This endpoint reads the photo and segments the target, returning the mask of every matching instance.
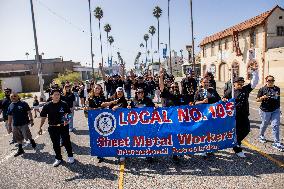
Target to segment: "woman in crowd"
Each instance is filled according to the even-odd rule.
[[[151,107],[157,107],[159,106],[155,106],[155,105],[152,100],[151,98],[145,96],[144,90],[140,88],[138,88],[135,93],[135,95],[134,99],[133,99],[128,107],[130,110],[130,108],[134,108]],[[148,157],[146,158],[149,163],[153,162],[153,158],[152,157]]]
[[[80,88],[78,84],[79,83],[75,81],[73,87],[72,86],[72,91],[75,96],[75,106],[78,107],[79,105],[79,92]]]
[[[71,113],[69,115],[69,130],[71,133],[74,129],[73,122],[74,113],[75,101],[75,96],[72,92],[71,90],[71,86],[69,84],[65,84],[63,91],[63,95],[61,96],[61,100],[66,102],[67,103]]]
[[[83,109],[87,112],[89,110],[96,110],[104,107],[100,106],[106,101],[103,90],[102,86],[99,84],[95,84],[93,89],[92,90],[89,94],[88,101],[87,99],[88,105],[89,106],[84,108],[86,109]],[[104,159],[103,157],[97,157],[99,161],[100,164]]]
[[[101,106],[102,107],[111,109],[115,111],[116,110],[120,108],[127,108],[128,104],[126,99],[124,95],[124,91],[122,87],[118,87],[116,90],[115,94],[109,99],[107,99],[107,101],[102,103]],[[125,159],[125,157],[120,157],[120,162],[123,162]]]
[[[85,95],[85,86],[83,82],[80,83],[79,94],[81,105],[81,107],[84,107],[85,105],[86,96]]]
[[[194,99],[194,103],[195,105],[202,104],[212,104],[217,102],[222,99],[221,98],[216,90],[212,87],[210,87],[210,82],[207,77],[203,77],[205,78],[201,79],[201,87],[200,89],[196,91]],[[201,153],[201,154],[204,158],[208,157],[206,156],[213,153]]]

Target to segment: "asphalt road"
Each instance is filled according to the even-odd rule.
[[[174,163],[171,158],[155,158],[155,162],[151,164],[147,163],[144,158],[131,158],[126,160],[125,165],[119,165],[115,158],[108,158],[104,163],[98,163],[96,158],[90,156],[88,129],[87,121],[81,110],[75,112],[75,119],[74,123],[76,130],[71,136],[76,162],[71,165],[64,163],[60,166],[56,168],[52,167],[54,156],[50,139],[45,126],[43,135],[39,136],[37,134],[40,118],[35,118],[35,126],[31,128],[33,136],[38,144],[37,151],[33,150],[29,144],[25,149],[25,154],[20,157],[14,158],[13,155],[16,151],[15,145],[9,145],[9,140],[11,136],[7,135],[4,127],[0,127],[0,189],[17,188],[115,188],[122,187],[125,188],[149,188],[153,189],[164,188],[251,188],[283,188],[284,182],[284,153],[276,150],[271,147],[271,142],[264,144],[259,143],[257,139],[259,130],[260,120],[258,114],[258,104],[254,102],[255,98],[252,95],[251,100],[250,118],[251,122],[251,132],[246,139],[251,148],[245,147],[245,152],[248,158],[239,158],[233,153],[231,149],[220,151],[213,156],[206,160],[199,156],[186,156],[182,158],[179,164]],[[267,139],[272,140],[271,127],[269,127],[266,134]],[[284,132],[283,125],[284,121],[282,116],[281,121],[281,136],[283,141]],[[255,147],[267,154],[267,158],[256,151]],[[63,147],[62,148],[64,161],[68,158]]]

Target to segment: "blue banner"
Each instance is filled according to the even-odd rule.
[[[103,157],[117,157],[122,156],[129,157],[143,157],[152,156],[192,154],[206,152],[212,152],[227,148],[233,147],[236,141],[235,128],[235,114],[234,99],[227,102],[220,102],[213,104],[203,104],[195,106],[176,106],[165,108],[158,108],[156,109],[147,107],[131,109],[119,109],[115,111],[109,109],[93,110],[89,111],[88,115],[88,119],[90,134],[91,155]]]

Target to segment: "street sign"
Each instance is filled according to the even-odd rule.
[[[166,58],[167,50],[167,48],[164,48],[163,51],[163,58]]]

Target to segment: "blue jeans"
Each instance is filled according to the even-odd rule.
[[[280,142],[279,135],[280,117],[280,108],[279,108],[272,112],[265,112],[261,110],[259,110],[259,112],[262,122],[260,128],[260,135],[264,136],[264,134],[269,124],[271,123],[272,127],[272,131],[274,139],[275,144],[276,143]]]
[[[132,98],[131,97],[131,89],[127,90],[129,89],[126,90],[127,98],[128,99]]]
[[[69,122],[69,129],[74,129],[73,121],[74,113],[70,113],[72,114],[68,114],[70,115]]]
[[[79,106],[79,96],[78,92],[74,92],[75,100],[76,104],[75,102],[75,106]]]

